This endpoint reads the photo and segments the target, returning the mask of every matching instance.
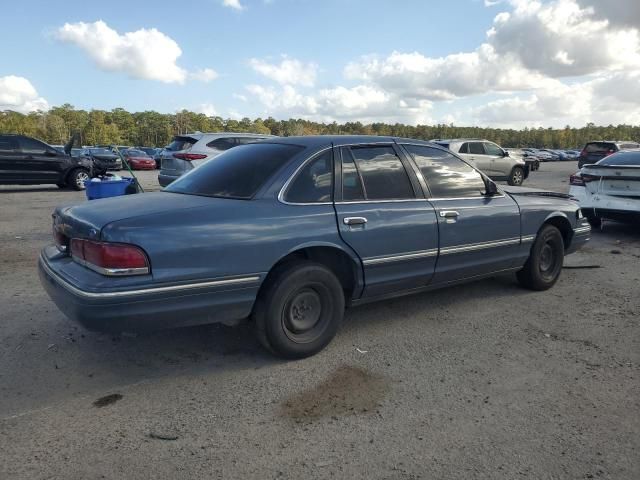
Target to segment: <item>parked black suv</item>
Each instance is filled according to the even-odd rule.
[[[78,190],[84,189],[84,180],[89,178],[91,163],[86,159],[73,157],[67,153],[63,153],[51,146],[38,140],[24,135],[8,134],[0,134],[0,184],[20,184],[24,185],[41,184],[54,184],[61,188],[69,187]]]
[[[632,149],[636,149],[640,148],[640,143],[629,141],[593,141],[587,143],[581,152],[578,158],[578,168],[582,168],[583,165],[588,164],[594,164],[603,158],[608,156],[621,150]]]

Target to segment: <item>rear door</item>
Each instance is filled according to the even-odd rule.
[[[4,136],[0,135],[0,182],[11,183],[15,182],[17,180],[23,179],[24,175],[23,169],[24,167],[24,155],[20,150],[19,144],[17,138],[13,136]]]
[[[429,188],[431,197],[429,199],[437,215],[440,239],[438,260],[433,283],[446,283],[498,271],[506,270],[514,266],[520,250],[520,215],[518,206],[512,198],[502,193],[489,197],[483,195],[486,187],[481,175],[467,164],[448,152],[422,145],[403,145],[413,158]]]
[[[377,296],[424,286],[429,283],[433,275],[437,256],[438,238],[438,225],[434,209],[424,198],[414,173],[408,163],[400,157],[396,146],[392,144],[376,144],[341,147],[337,151],[336,158],[341,159],[341,183],[337,192],[335,206],[340,234],[343,240],[354,249],[362,260],[365,280],[364,297]]]

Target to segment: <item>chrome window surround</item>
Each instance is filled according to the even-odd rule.
[[[307,163],[326,151],[334,148],[334,145],[318,151],[311,157],[305,160],[292,174],[287,180],[280,190],[277,197],[278,201],[286,205],[300,206],[311,205],[333,205],[373,203],[406,202],[435,201],[460,200],[476,200],[482,198],[503,198],[507,196],[501,191],[497,185],[500,194],[489,197],[483,195],[472,197],[439,197],[389,200],[368,200],[329,202],[322,202],[300,203],[289,202],[284,199],[286,191],[299,172],[305,167]],[[381,142],[372,142],[345,144],[336,146],[335,148],[356,146],[381,145],[389,145],[390,141],[383,141]],[[431,147],[431,145],[416,143],[398,143],[392,142],[399,146],[406,145],[412,145],[426,147]],[[418,167],[417,174],[426,182],[421,172]],[[472,168],[482,174],[481,172],[471,165],[467,164]],[[334,162],[336,161],[334,154]],[[444,151],[444,149],[440,148],[439,149]]]

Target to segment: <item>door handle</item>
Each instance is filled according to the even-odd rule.
[[[451,210],[453,211],[440,211],[439,213],[440,217],[446,218],[449,219],[456,218],[459,216],[459,212],[455,211]]]
[[[350,226],[357,225],[363,225],[367,223],[367,218],[363,217],[346,217],[344,218],[343,219],[343,223]]]

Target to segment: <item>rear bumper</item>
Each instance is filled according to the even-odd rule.
[[[181,176],[179,175],[169,175],[165,173],[159,173],[158,178],[159,183],[162,187],[166,187],[167,186],[175,180]]]
[[[55,260],[49,261],[43,251],[37,263],[41,283],[48,294],[57,306],[66,316],[91,330],[109,332],[141,332],[201,324],[216,323],[235,324],[250,315],[263,276],[258,274],[244,277],[231,277],[190,284],[167,285],[129,290],[90,291],[72,283],[56,271]]]

